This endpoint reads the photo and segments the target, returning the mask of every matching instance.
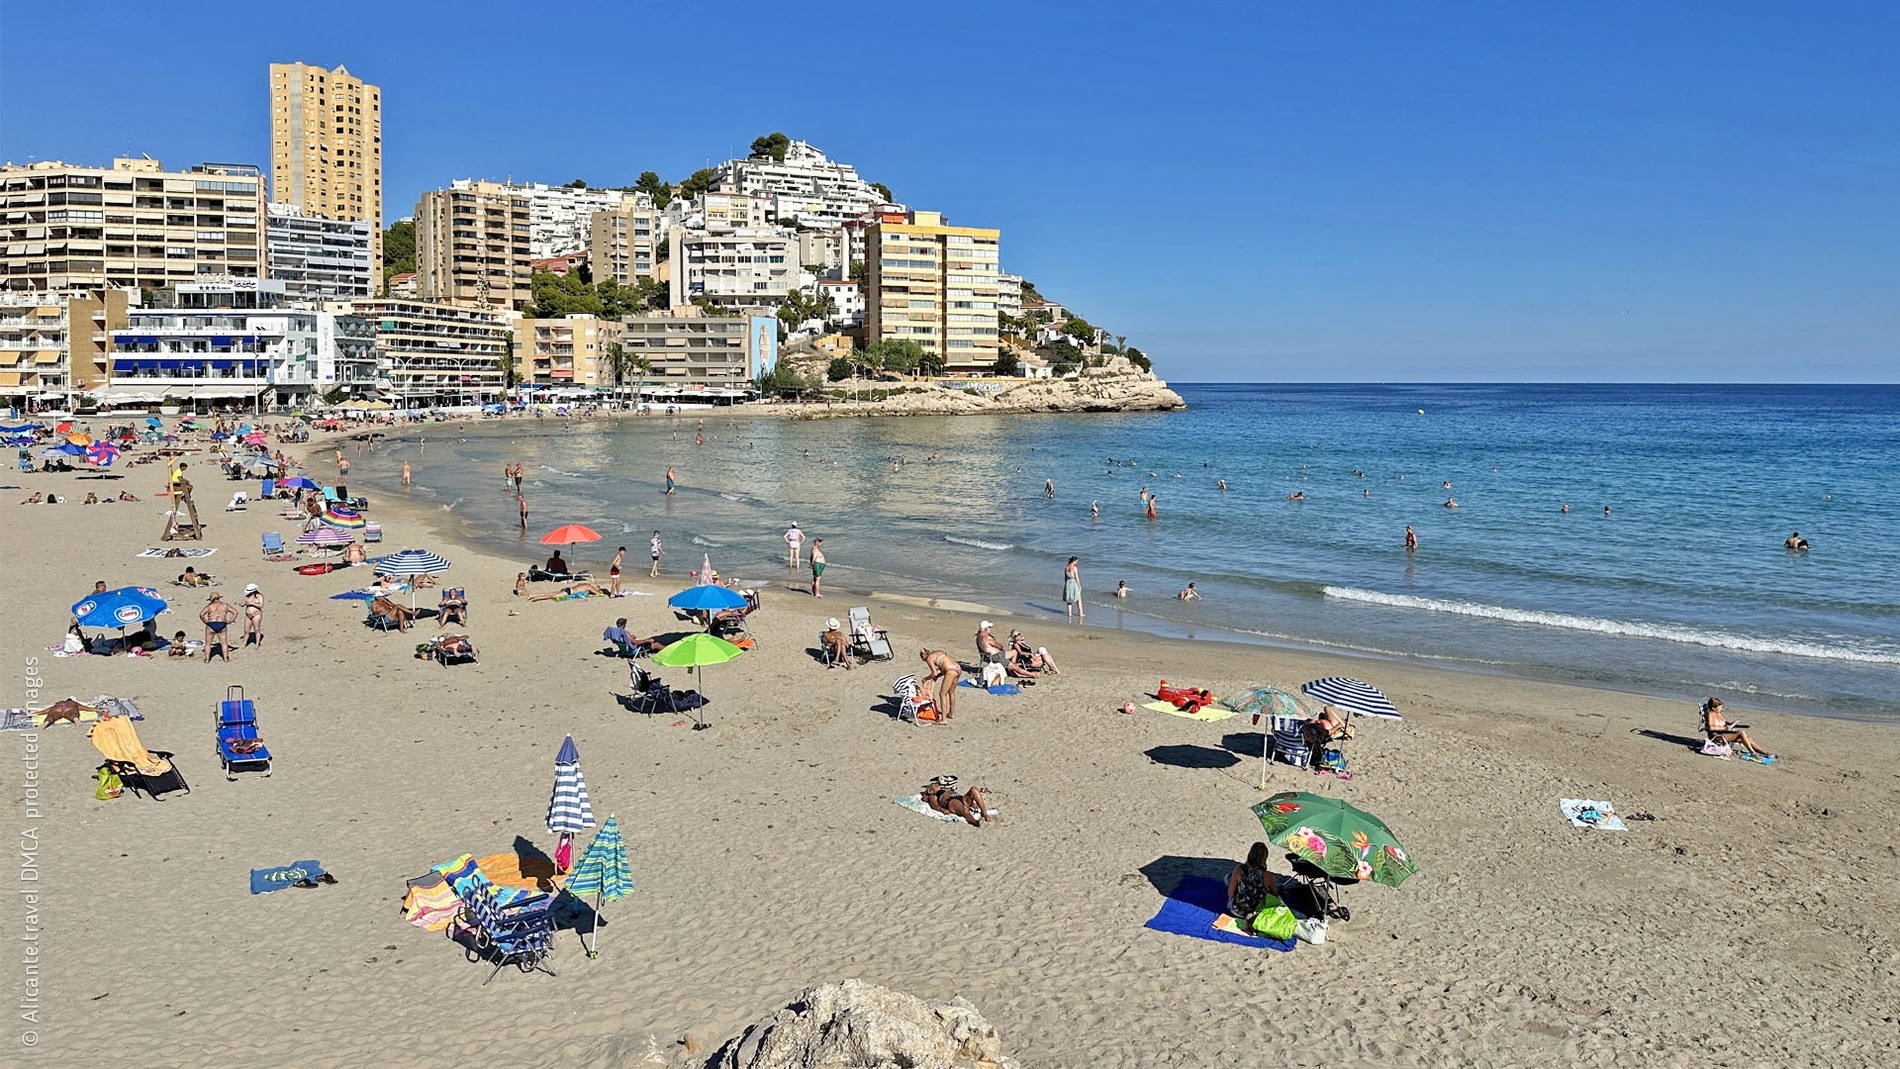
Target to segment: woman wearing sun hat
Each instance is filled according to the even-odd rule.
[[[254,582],[246,585],[244,592],[244,633],[243,644],[247,647],[253,645],[261,646],[263,639],[263,622],[264,600],[259,587]]]

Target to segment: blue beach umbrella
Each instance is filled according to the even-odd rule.
[[[121,628],[151,620],[168,608],[168,602],[154,589],[143,587],[125,587],[89,595],[71,607],[72,614],[84,626],[115,626]]]
[[[405,577],[440,574],[450,568],[450,562],[431,551],[416,549],[407,549],[382,558],[375,563],[376,570],[386,575]],[[415,608],[415,588],[411,586],[412,608]]]
[[[591,933],[594,937],[593,945],[586,950],[590,959],[598,956],[598,924],[599,908],[602,903],[618,901],[630,895],[634,890],[624,846],[617,824],[617,816],[611,815],[572,871],[564,888],[567,892],[578,897],[591,893],[597,898]]]
[[[689,587],[668,599],[668,605],[682,610],[712,612],[746,607],[747,603],[742,596],[726,587],[708,584]]]
[[[296,490],[313,489],[318,489],[320,484],[302,476],[294,476],[276,483],[278,487]]]

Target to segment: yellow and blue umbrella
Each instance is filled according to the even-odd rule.
[[[617,824],[617,817],[611,815],[574,868],[565,886],[566,891],[577,896],[593,894],[597,900],[591,933],[594,937],[593,946],[587,949],[587,957],[594,958],[598,956],[598,911],[601,903],[618,901],[632,893],[634,889],[623,842]]]

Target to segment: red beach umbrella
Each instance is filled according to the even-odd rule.
[[[576,524],[568,524],[554,529],[540,539],[541,544],[558,545],[567,545],[580,542],[596,542],[601,540],[601,536],[594,530],[584,525]]]

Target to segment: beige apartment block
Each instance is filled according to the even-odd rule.
[[[12,402],[42,394],[82,391],[107,381],[111,332],[127,325],[128,290],[105,287],[99,289],[58,294],[0,291],[0,398]]]
[[[449,189],[424,192],[414,218],[417,265],[417,292],[421,299],[519,310],[531,303],[531,199],[523,189],[485,181],[455,180]]]
[[[620,385],[616,379],[611,350],[621,340],[622,324],[587,314],[573,314],[562,318],[542,319],[522,318],[515,323],[517,382],[541,386],[610,387]]]
[[[592,214],[588,249],[590,266],[596,280],[612,279],[623,286],[631,285],[639,278],[653,278],[663,250],[659,214],[654,208],[650,197],[642,194],[617,208]]]
[[[112,286],[133,289],[164,289],[208,275],[260,278],[263,268],[263,179],[260,169],[251,165],[205,163],[188,171],[168,172],[156,159],[116,159],[110,168],[72,165],[54,161],[0,167],[0,275],[0,288],[47,293]]]
[[[342,66],[327,71],[313,64],[270,64],[272,202],[295,205],[304,215],[372,224],[373,262],[380,267],[382,255],[382,141],[380,88],[353,76]]]
[[[1000,230],[948,226],[938,212],[910,211],[903,222],[880,220],[866,230],[867,344],[894,338],[916,342],[925,352],[941,356],[947,373],[957,375],[989,374],[998,358],[997,296]]]
[[[328,306],[335,310],[349,311],[371,322],[381,362],[381,378],[402,407],[473,403],[500,399],[505,390],[504,364],[515,336],[514,314],[497,310],[424,301],[385,298]]]

